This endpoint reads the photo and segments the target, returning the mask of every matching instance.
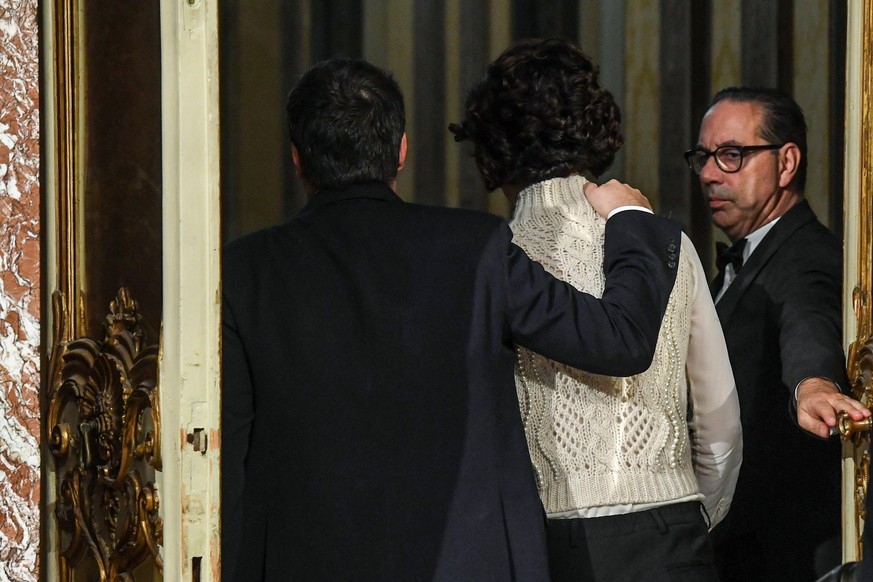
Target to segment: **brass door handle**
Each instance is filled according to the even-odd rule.
[[[853,420],[847,411],[840,411],[837,416],[837,427],[841,436],[843,439],[856,438],[862,438],[867,435],[862,433],[869,433],[873,427],[873,417],[866,418],[862,420],[858,421]]]

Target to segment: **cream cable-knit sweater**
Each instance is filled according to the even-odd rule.
[[[589,374],[552,361],[519,347],[516,381],[525,430],[542,500],[548,514],[563,514],[584,508],[607,506],[642,508],[702,497],[695,474],[688,429],[688,387],[685,368],[691,322],[695,280],[695,266],[684,244],[680,250],[677,280],[669,300],[652,366],[645,373],[625,379]],[[602,268],[605,219],[597,215],[583,195],[584,178],[573,176],[536,183],[520,193],[512,224],[514,242],[556,276],[595,296],[602,295],[605,279]],[[739,467],[739,443],[731,442],[716,469],[720,472],[717,497],[707,505],[714,523],[721,518],[728,506]],[[728,385],[737,418],[731,421],[739,433],[738,409],[731,376]]]

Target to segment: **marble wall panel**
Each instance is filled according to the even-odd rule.
[[[0,0],[0,580],[29,581],[38,579],[40,503],[39,399],[40,299],[39,188],[39,115],[37,0]]]

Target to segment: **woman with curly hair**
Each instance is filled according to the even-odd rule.
[[[678,268],[652,365],[645,373],[629,378],[605,377],[578,371],[518,347],[517,390],[530,453],[546,514],[550,569],[553,580],[717,580],[707,528],[719,522],[729,509],[740,465],[742,444],[737,396],[726,347],[701,264],[691,241],[683,234],[680,248],[667,249]],[[550,272],[595,296],[603,291],[603,248],[606,219],[597,215],[583,194],[593,179],[607,169],[622,144],[619,110],[609,92],[599,86],[596,67],[583,52],[561,39],[521,41],[489,65],[485,76],[468,94],[463,122],[449,126],[457,141],[471,140],[476,163],[489,191],[499,187],[515,207],[511,224],[515,242]]]

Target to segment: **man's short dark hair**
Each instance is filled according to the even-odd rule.
[[[525,185],[556,177],[565,177],[575,172],[597,177],[608,168],[623,141],[620,131],[620,112],[611,94],[599,86],[597,68],[583,52],[564,39],[525,39],[507,50],[488,66],[485,77],[471,89],[467,97],[464,118],[461,123],[449,125],[458,142],[469,138],[474,144],[474,157],[489,191],[506,184]]]
[[[365,61],[346,59],[331,59],[315,65],[299,79],[289,94],[286,110],[291,141],[298,150],[302,177],[317,189],[340,189],[355,183],[374,181],[387,182],[395,178],[398,170],[400,144],[405,128],[405,116],[402,92],[391,74]]]
[[[777,89],[769,88],[739,87],[728,87],[716,93],[712,100],[711,107],[724,100],[741,103],[752,103],[760,105],[763,111],[762,125],[758,130],[759,137],[772,144],[794,143],[798,146],[801,156],[799,165],[793,183],[798,193],[804,193],[807,171],[807,143],[806,139],[807,127],[802,109],[789,95]]]

